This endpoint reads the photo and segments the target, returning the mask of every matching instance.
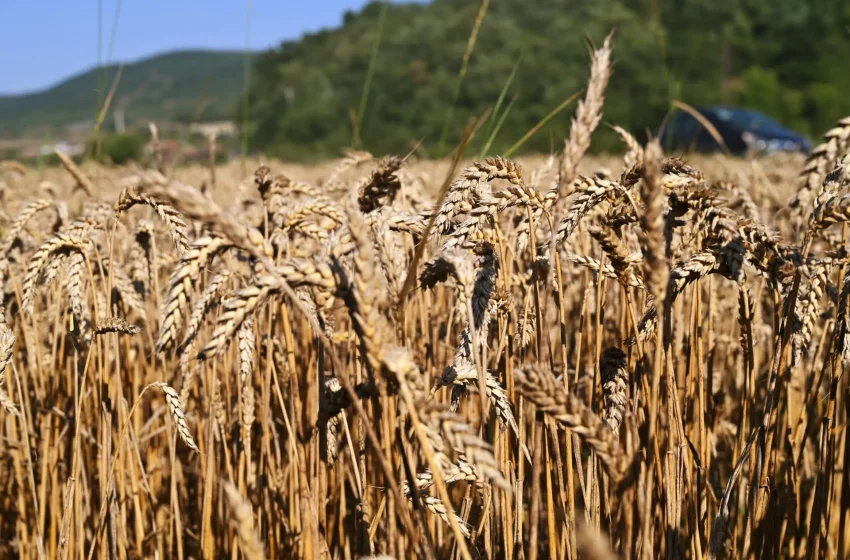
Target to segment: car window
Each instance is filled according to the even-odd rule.
[[[734,126],[742,130],[748,130],[753,132],[770,133],[779,133],[783,132],[783,128],[777,123],[765,115],[756,111],[744,110],[739,109],[717,108],[714,112],[717,118]]]

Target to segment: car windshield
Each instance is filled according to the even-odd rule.
[[[786,131],[777,123],[765,115],[756,111],[741,109],[716,108],[712,110],[720,120],[734,125],[739,128],[754,132],[781,134]]]

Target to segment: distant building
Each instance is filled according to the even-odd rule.
[[[190,125],[189,129],[190,133],[196,133],[206,137],[213,136],[219,137],[228,136],[233,136],[237,134],[237,126],[231,121],[215,121],[217,122],[194,123]]]
[[[82,155],[85,151],[85,145],[82,143],[76,143],[61,141],[51,145],[42,145],[42,153],[45,147],[48,149],[45,155],[54,152],[60,152],[70,157]]]
[[[85,152],[85,143],[60,141],[55,143],[44,143],[46,144],[28,146],[20,151],[20,157],[23,159],[35,159],[39,157],[50,156],[56,152],[60,152],[70,157],[82,156]]]

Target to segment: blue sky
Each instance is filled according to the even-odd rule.
[[[133,61],[155,53],[184,48],[243,49],[246,43],[246,25],[250,9],[250,45],[253,50],[271,47],[283,40],[297,38],[306,32],[339,25],[345,11],[355,11],[367,4],[367,0],[15,0],[0,0],[0,94],[37,91],[98,64],[98,20],[101,13],[102,61],[107,62],[112,41],[111,61]]]

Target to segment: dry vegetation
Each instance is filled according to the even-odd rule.
[[[590,161],[583,157],[600,119],[609,68],[609,45],[594,53],[590,84],[561,157],[517,162],[494,157],[454,171],[448,162],[415,162],[356,153],[325,167],[257,166],[253,177],[236,164],[215,169],[83,169],[35,171],[4,164],[1,249],[4,296],[0,322],[0,556],[28,558],[466,558],[842,557],[850,552],[846,357],[850,357],[850,270],[846,248],[850,203],[850,121],[839,122],[808,160],[777,156],[756,161],[665,158],[656,142],[642,147],[622,129],[627,157]]]

